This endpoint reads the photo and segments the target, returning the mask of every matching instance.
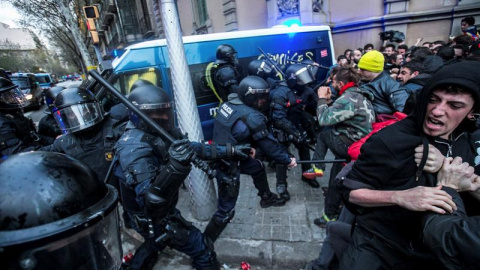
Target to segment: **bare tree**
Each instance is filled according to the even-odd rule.
[[[81,32],[80,27],[83,23],[80,14],[80,9],[82,5],[86,5],[85,1],[75,0],[76,1],[58,0],[5,0],[13,5],[23,16],[21,23],[23,26],[33,28],[38,30],[49,38],[51,42],[57,45],[61,44],[58,49],[64,50],[64,56],[77,65],[81,69],[83,73],[87,74],[87,67],[94,65],[84,41],[85,35]]]

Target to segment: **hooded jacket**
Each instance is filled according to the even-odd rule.
[[[347,196],[346,205],[358,215],[357,220],[358,226],[381,239],[400,253],[405,252],[404,256],[413,256],[409,251],[413,243],[420,243],[421,229],[420,219],[423,213],[411,211],[399,206],[394,206],[363,208],[348,203],[348,197],[349,190],[364,188],[379,190],[406,190],[420,185],[425,186],[436,186],[436,179],[433,175],[423,172],[423,165],[417,166],[414,160],[414,149],[421,144],[425,145],[429,143],[435,146],[446,156],[461,156],[464,161],[468,161],[473,165],[473,153],[467,132],[476,126],[474,121],[465,120],[453,131],[453,140],[448,140],[426,136],[423,131],[423,123],[430,94],[443,85],[456,85],[469,90],[474,98],[476,106],[480,103],[480,77],[478,73],[480,69],[480,63],[466,61],[450,65],[440,70],[428,81],[420,95],[415,108],[415,112],[404,119],[383,129],[371,137],[362,148],[362,153],[345,179],[343,185],[347,191],[344,195]]]

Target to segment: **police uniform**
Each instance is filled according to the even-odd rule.
[[[128,114],[130,120],[127,124],[125,133],[116,144],[115,151],[118,162],[114,170],[115,174],[120,180],[121,197],[124,208],[130,217],[135,223],[135,229],[144,236],[145,242],[135,253],[130,266],[136,269],[144,269],[144,266],[156,252],[169,246],[192,257],[192,266],[197,269],[219,269],[213,245],[200,231],[189,222],[184,219],[176,208],[178,200],[178,191],[191,169],[190,163],[194,152],[198,157],[208,159],[224,158],[228,159],[235,156],[247,157],[250,150],[250,146],[208,144],[203,143],[191,142],[185,139],[177,140],[172,143],[161,139],[154,132],[153,128],[134,112],[129,109]],[[175,138],[181,138],[185,137],[173,125],[173,105],[167,93],[161,88],[151,85],[143,85],[134,89],[127,98],[140,109],[140,110],[168,132]]]
[[[35,150],[41,146],[39,143],[40,139],[36,133],[35,126],[31,119],[25,117],[20,109],[13,111],[4,111],[0,112],[0,151],[2,160],[5,160],[9,156],[16,153]]]
[[[216,54],[216,59],[215,64],[217,64],[217,67],[214,71],[213,76],[213,85],[218,92],[218,95],[222,100],[224,102],[228,100],[228,95],[232,93],[237,93],[240,78],[239,73],[235,67],[238,62],[236,50],[230,45],[226,44],[222,44],[217,47]]]
[[[50,145],[39,149],[42,151],[65,153],[83,162],[94,170],[94,171],[101,180],[105,180],[108,170],[113,159],[113,148],[116,141],[122,135],[124,123],[112,119],[107,115],[103,121],[88,129],[78,132],[65,134],[59,137]],[[116,187],[116,183],[112,183]]]
[[[213,135],[213,139],[219,143],[251,143],[252,146],[260,149],[279,164],[289,164],[291,161],[289,154],[283,150],[267,128],[267,118],[259,111],[245,104],[237,97],[227,102],[222,104],[216,117]],[[256,188],[261,199],[260,203],[261,207],[278,206],[284,205],[285,201],[270,191],[264,166],[262,162],[256,159],[250,157],[243,160],[234,160],[217,162],[217,174],[216,176],[218,188],[218,209],[210,221],[205,230],[205,234],[214,242],[233,217],[235,212],[234,208],[238,197],[240,183],[239,178],[241,173],[250,175],[253,179]]]
[[[144,237],[146,242],[142,249],[149,251],[162,251],[167,245],[192,257],[192,265],[197,269],[217,269],[216,255],[213,248],[198,229],[182,217],[176,206],[178,199],[178,191],[181,185],[190,172],[191,168],[190,164],[185,165],[178,162],[174,162],[167,151],[171,146],[157,136],[138,129],[129,121],[125,133],[116,144],[115,151],[118,158],[118,165],[115,170],[115,174],[120,180],[120,188],[123,207],[135,222],[135,229]],[[154,207],[147,205],[148,190],[156,188],[162,196],[158,196],[157,203]],[[145,258],[134,257],[133,264],[142,264]],[[136,253],[141,253],[139,249]]]
[[[230,63],[226,63],[218,66],[218,67],[214,74],[213,78],[213,82],[216,88],[221,99],[224,101],[228,100],[228,95],[231,93],[236,93],[237,91],[239,78],[240,76],[234,65]]]
[[[280,82],[270,95],[271,105],[270,118],[273,125],[275,137],[279,140],[286,151],[288,150],[291,141],[293,141],[295,146],[298,149],[300,160],[310,160],[310,156],[309,149],[307,145],[308,137],[305,126],[308,121],[305,115],[307,114],[304,110],[305,103],[302,98],[303,93],[308,94],[307,90],[299,91],[295,92],[289,88],[286,82]],[[286,192],[287,185],[287,169],[285,165],[277,164],[276,168],[277,186],[277,190],[281,195],[285,193],[284,198],[289,199],[288,192]],[[318,183],[314,180],[305,180],[301,178],[313,187],[318,187]],[[302,172],[311,168],[311,164],[302,164]]]

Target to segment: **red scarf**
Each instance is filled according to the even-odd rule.
[[[340,97],[345,91],[345,90],[351,87],[353,87],[357,85],[353,82],[349,82],[343,86],[340,90],[339,95]]]

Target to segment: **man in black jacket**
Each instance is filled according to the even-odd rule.
[[[444,215],[433,212],[427,212],[423,219],[423,242],[440,261],[446,269],[480,269],[480,262],[478,259],[480,247],[480,232],[478,228],[480,225],[480,216],[467,217],[467,214],[464,202],[460,196],[460,192],[467,191],[479,193],[480,189],[480,176],[473,174],[474,168],[468,165],[468,163],[462,163],[462,158],[456,157],[455,159],[445,158],[443,165],[438,175],[438,185],[441,185],[443,190],[449,194],[457,207],[457,210],[450,215]]]
[[[384,56],[379,51],[373,50],[363,55],[358,65],[364,84],[360,85],[360,88],[370,91],[374,95],[374,99],[372,102],[374,110],[378,117],[379,114],[392,114],[396,111],[402,112],[408,95],[404,89],[400,89],[400,84],[387,74],[383,72],[384,66]]]
[[[420,222],[423,211],[431,211],[441,214],[454,211],[455,205],[449,195],[438,186],[434,175],[423,172],[424,162],[417,166],[415,159],[415,148],[422,144],[427,151],[427,145],[433,145],[446,157],[459,156],[473,165],[473,153],[469,141],[468,133],[475,129],[475,118],[480,109],[480,63],[472,61],[465,61],[447,66],[434,74],[425,86],[416,104],[415,113],[401,121],[385,128],[371,137],[362,148],[362,153],[350,172],[342,181],[345,189],[346,205],[357,215],[357,224],[350,243],[340,262],[340,269],[363,269],[367,265],[371,269],[404,267],[410,269],[427,264],[431,266],[438,262],[422,243]]]

